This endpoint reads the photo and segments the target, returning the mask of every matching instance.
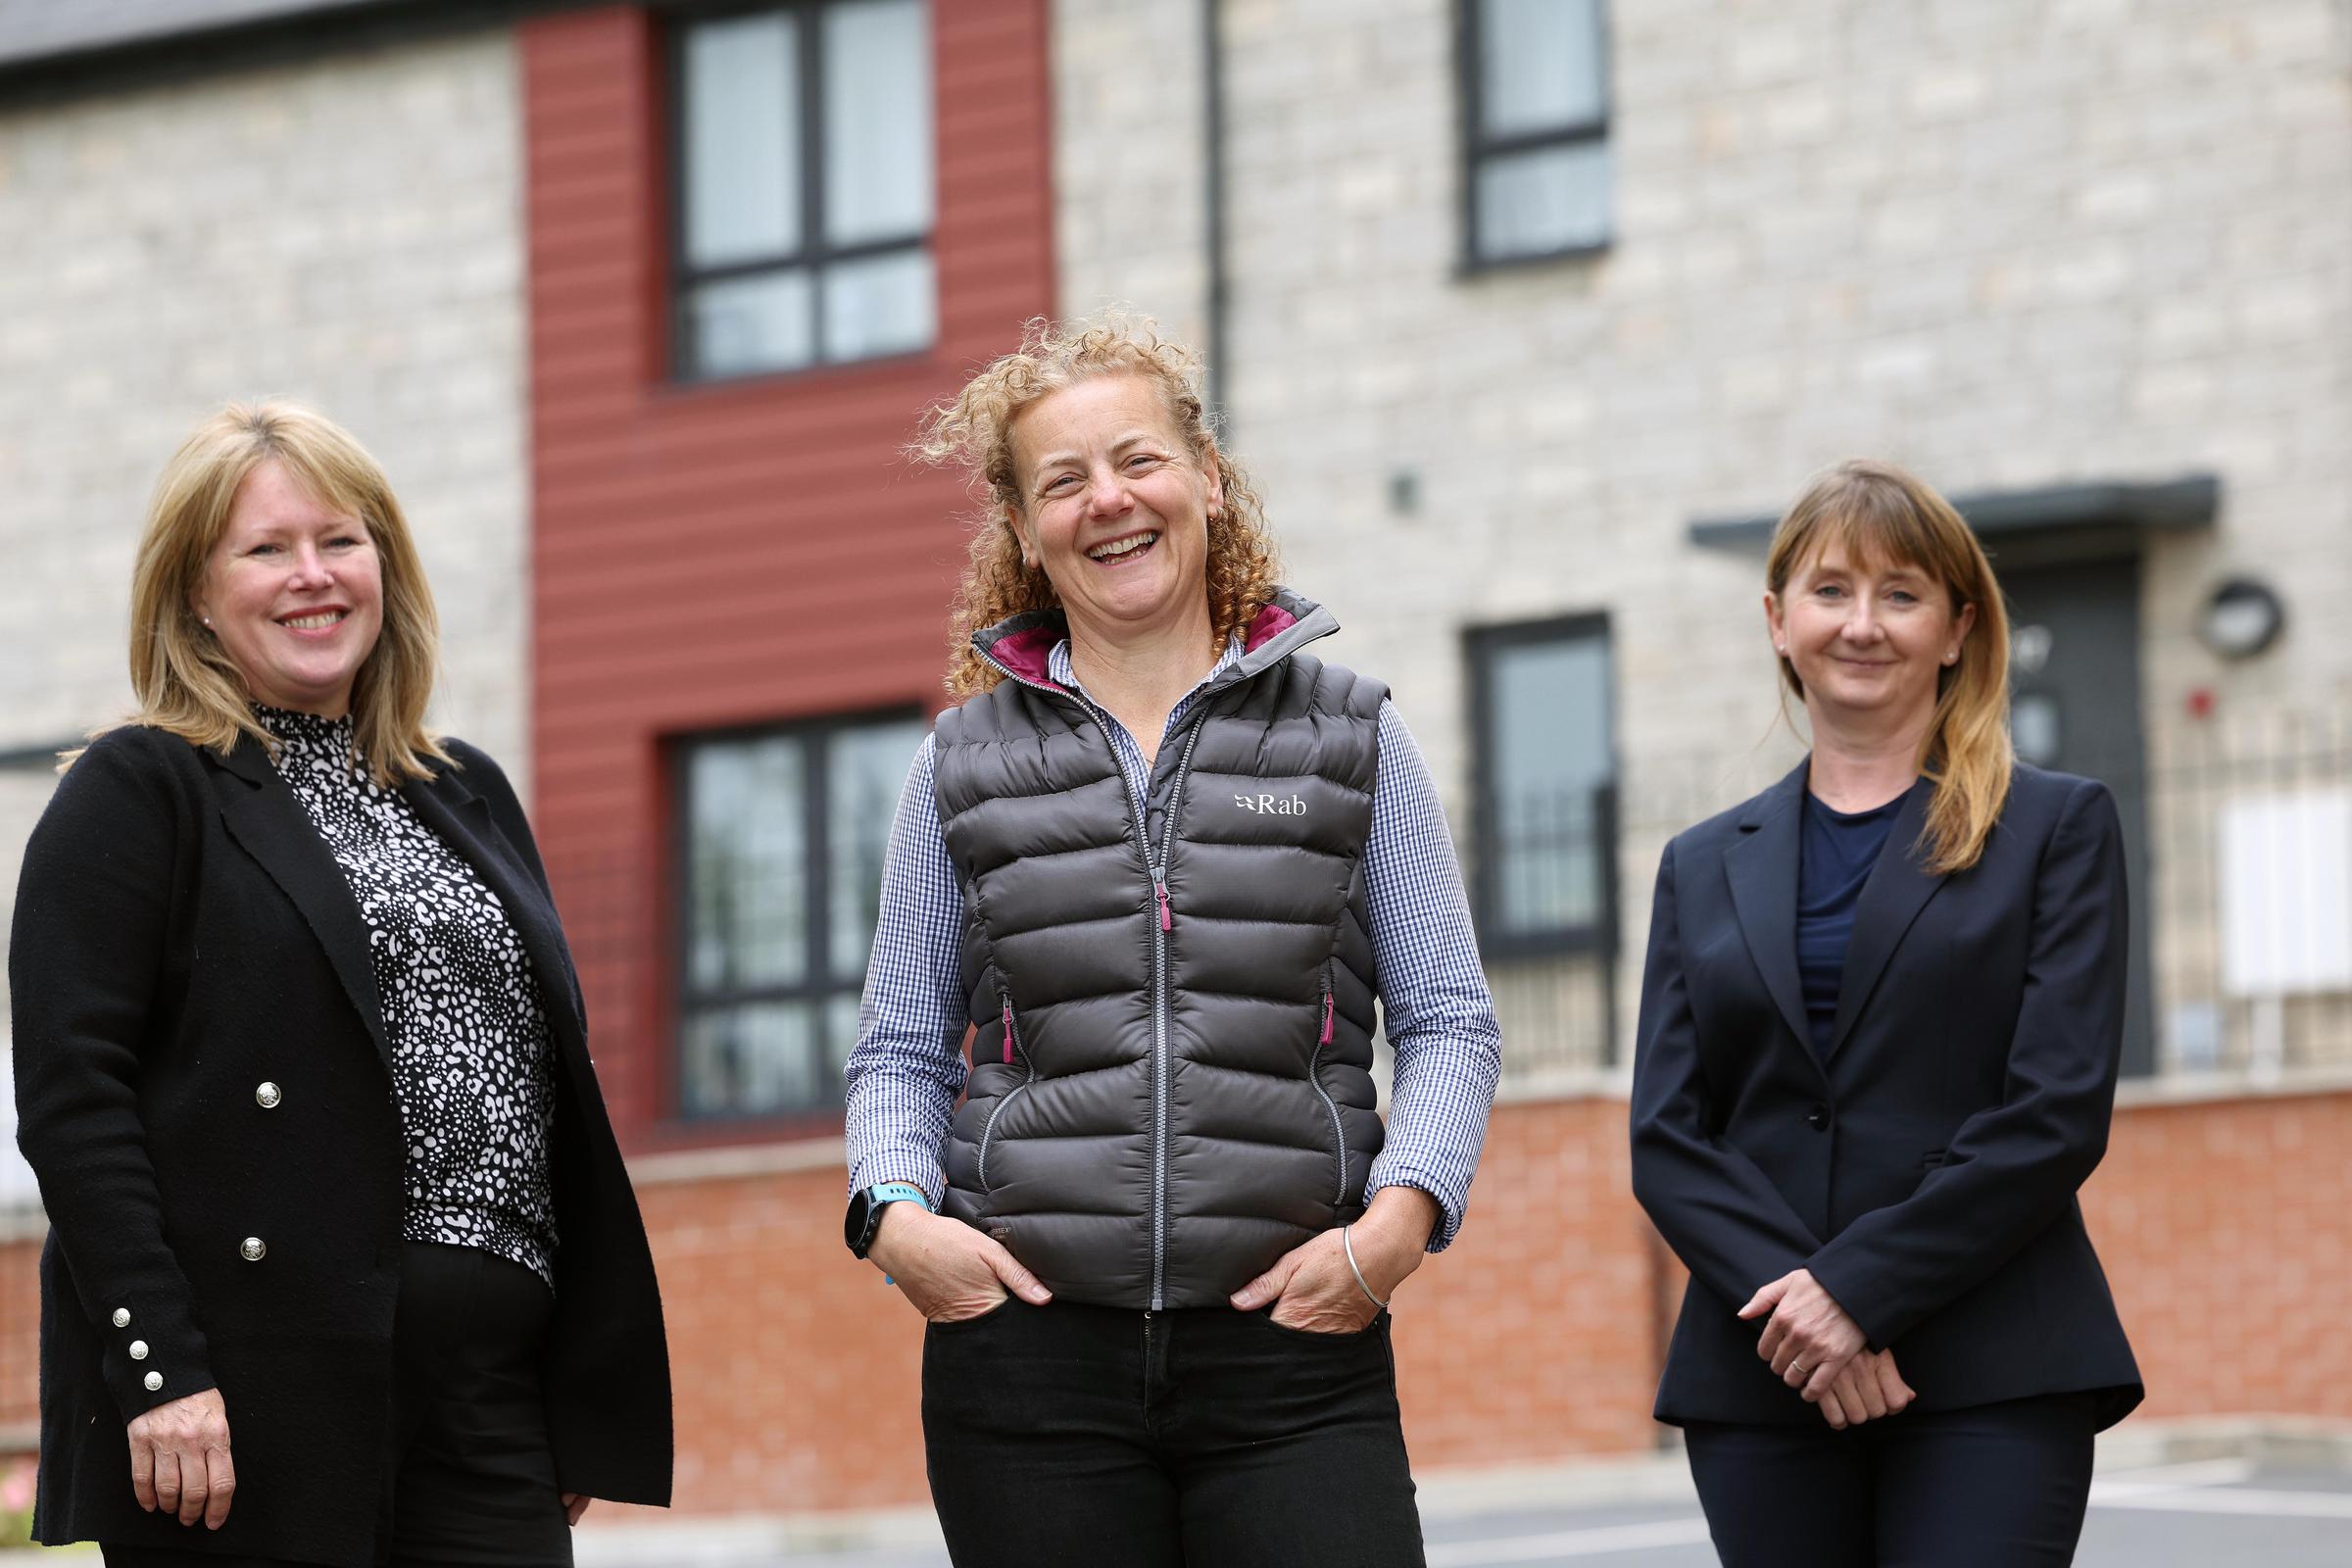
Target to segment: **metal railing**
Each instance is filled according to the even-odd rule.
[[[2134,1026],[2141,1040],[2130,1070],[2162,1075],[2265,1074],[2352,1065],[2352,710],[2269,710],[2219,717],[2171,719],[2147,733],[2143,758],[2074,764],[2114,788],[2132,845]],[[1598,925],[1612,940],[1545,953],[1492,942],[1493,913],[1482,899],[1482,935],[1505,1041],[1506,1083],[1528,1085],[1623,1066],[1630,1058],[1652,886],[1663,844],[1678,832],[1766,787],[1802,754],[1783,736],[1748,753],[1632,759],[1610,808],[1616,897]],[[1486,855],[1537,855],[1567,864],[1602,848],[1538,833],[1482,847],[1475,823],[1463,841]],[[1517,811],[1515,820],[1572,822],[1577,814]],[[1471,864],[1473,886],[1494,874],[1490,864]]]

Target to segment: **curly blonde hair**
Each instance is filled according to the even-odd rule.
[[[1262,504],[1244,470],[1217,444],[1200,393],[1202,363],[1190,350],[1164,337],[1149,319],[1114,314],[1063,324],[1040,318],[1027,321],[1020,345],[971,377],[954,398],[928,412],[908,452],[927,465],[964,467],[985,492],[951,618],[947,690],[959,700],[987,691],[1004,677],[972,646],[973,635],[1016,614],[1062,608],[1043,567],[1025,566],[1015,521],[1023,507],[1011,441],[1011,429],[1023,413],[1053,392],[1098,376],[1138,375],[1156,388],[1197,462],[1213,464],[1222,488],[1223,508],[1208,518],[1205,577],[1211,624],[1220,643],[1245,628],[1277,590],[1277,552],[1263,520]]]

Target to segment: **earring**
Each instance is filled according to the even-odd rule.
[[[1946,666],[1956,664],[1958,654],[1958,649],[1950,649],[1944,657],[1943,662]]]
[[[212,627],[213,623],[212,619],[209,615],[203,617],[203,624],[208,628]]]

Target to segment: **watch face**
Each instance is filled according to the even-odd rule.
[[[868,1220],[873,1208],[870,1192],[862,1190],[851,1197],[845,1222],[845,1242],[854,1252],[862,1258],[865,1246],[869,1239],[867,1232]]]

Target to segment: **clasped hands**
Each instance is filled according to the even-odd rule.
[[[1759,1289],[1737,1315],[1745,1321],[1769,1314],[1757,1350],[1788,1387],[1799,1390],[1804,1400],[1817,1404],[1832,1428],[1841,1429],[1903,1411],[1916,1396],[1899,1375],[1892,1350],[1869,1351],[1864,1331],[1806,1269],[1800,1268]]]
[[[1442,1212],[1435,1199],[1415,1188],[1383,1187],[1351,1231],[1355,1259],[1366,1283],[1360,1287],[1347,1257],[1347,1240],[1338,1229],[1322,1232],[1285,1254],[1229,1298],[1236,1309],[1252,1312],[1271,1306],[1270,1319],[1278,1325],[1312,1333],[1348,1334],[1367,1328],[1379,1311],[1366,1287],[1387,1301],[1397,1285],[1419,1267]],[[932,1323],[954,1323],[986,1315],[1013,1296],[1032,1305],[1047,1305],[1053,1294],[1000,1243],[962,1221],[932,1214],[912,1202],[895,1202],[887,1208],[866,1255],[895,1281],[906,1298]]]

